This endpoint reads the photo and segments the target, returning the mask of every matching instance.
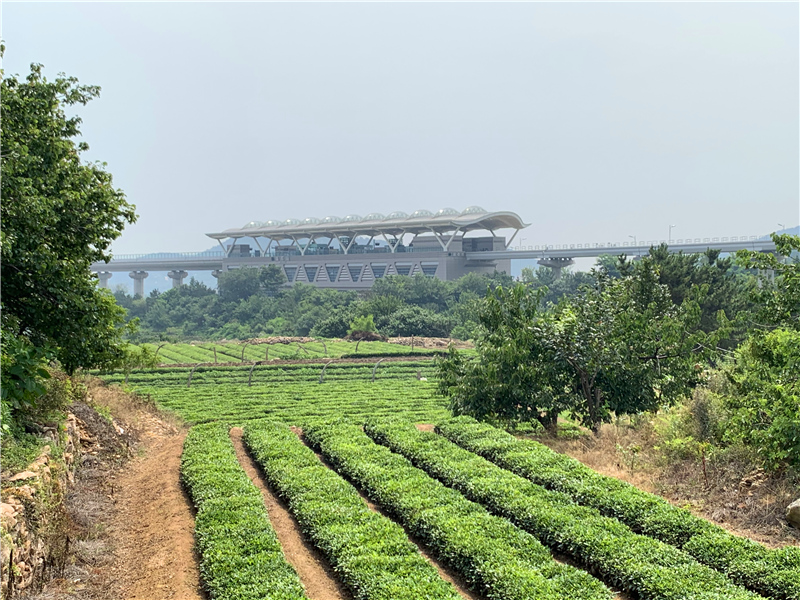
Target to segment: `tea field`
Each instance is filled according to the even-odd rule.
[[[296,425],[311,417],[353,417],[400,415],[415,422],[432,422],[448,416],[447,400],[435,394],[434,370],[432,360],[381,362],[377,359],[368,363],[295,364],[224,366],[173,367],[136,371],[127,375],[127,386],[138,394],[153,399],[160,408],[176,413],[185,421],[192,424],[219,420],[232,425],[239,425],[248,420],[267,417]],[[108,384],[125,384],[126,374],[116,373],[102,377]]]
[[[795,600],[800,597],[800,548],[771,550],[734,535],[642,491],[617,485],[601,486],[599,478],[544,447],[531,448],[503,432],[464,418],[442,418],[434,432],[420,430],[408,419],[377,417],[362,419],[307,418],[302,433],[275,419],[258,419],[245,423],[243,441],[273,492],[285,502],[307,540],[317,548],[355,599],[459,599],[459,593],[433,566],[444,565],[484,599],[608,599],[619,597],[653,600]],[[275,537],[257,496],[238,462],[225,424],[215,422],[192,427],[184,447],[182,478],[198,511],[197,532],[202,572],[213,598],[307,598],[276,546]],[[542,480],[528,459],[531,454],[545,474]],[[618,516],[608,509],[599,506],[618,506]],[[425,556],[409,538],[425,547]]]
[[[195,533],[202,579],[211,598],[309,598],[273,526],[259,492],[238,460],[228,429],[243,426],[243,443],[271,492],[285,503],[303,536],[326,560],[332,575],[354,598],[390,600],[425,598],[454,600],[464,596],[440,570],[447,569],[482,599],[587,599],[637,598],[645,600],[800,600],[800,547],[773,549],[735,535],[655,496],[592,470],[533,441],[519,439],[503,431],[465,417],[452,418],[445,399],[437,395],[432,359],[177,366],[104,375],[106,383],[126,386],[193,424],[184,444],[180,476],[196,510]],[[420,431],[416,423],[436,423],[435,431]]]

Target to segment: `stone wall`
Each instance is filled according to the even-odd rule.
[[[69,414],[63,434],[54,429],[46,430],[45,435],[50,438],[52,444],[44,446],[38,458],[23,471],[9,478],[3,485],[12,484],[0,492],[0,597],[4,600],[23,590],[31,591],[40,588],[52,567],[53,548],[49,547],[56,540],[42,532],[52,530],[53,523],[46,522],[57,518],[59,513],[63,514],[62,500],[66,493],[67,486],[74,482],[74,470],[79,461],[80,433],[75,415]],[[63,450],[60,457],[55,457],[52,449],[56,446]],[[57,543],[67,544],[66,537]]]

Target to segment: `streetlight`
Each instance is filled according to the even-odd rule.
[[[781,223],[778,223],[779,228],[780,228],[779,230],[781,231],[785,229],[785,225]]]
[[[668,243],[671,243],[672,241],[671,232],[674,227],[676,227],[677,226],[673,224],[669,225]]]
[[[636,236],[634,235],[628,235],[628,237],[633,239],[634,241],[634,246],[638,246]]]
[[[522,242],[529,238],[520,237],[519,240],[519,244],[520,250],[523,250]]]

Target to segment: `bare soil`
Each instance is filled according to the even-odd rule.
[[[79,420],[82,456],[75,483],[68,496],[66,506],[70,519],[70,556],[63,577],[52,581],[35,598],[43,600],[58,599],[157,599],[203,600],[205,596],[201,588],[197,559],[194,550],[192,507],[179,482],[179,466],[185,430],[147,405],[93,379],[89,384],[89,403],[70,407]],[[98,413],[92,406],[103,407],[101,412],[115,415],[112,421]]]

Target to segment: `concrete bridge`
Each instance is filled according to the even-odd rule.
[[[165,253],[115,256],[109,263],[94,263],[91,269],[98,274],[101,287],[108,287],[112,273],[127,272],[134,282],[134,295],[144,295],[144,281],[151,271],[168,272],[173,287],[180,286],[191,271],[210,271],[215,277],[225,270],[278,264],[283,268],[290,283],[300,281],[320,286],[341,289],[368,289],[376,279],[391,274],[411,275],[420,273],[446,280],[455,279],[470,271],[489,272],[496,270],[510,270],[510,261],[535,259],[541,265],[553,268],[560,274],[561,269],[574,263],[574,259],[610,255],[643,256],[651,248],[667,241],[659,240],[636,243],[579,243],[508,247],[504,238],[455,238],[445,250],[421,236],[415,240],[417,244],[392,252],[384,247],[365,247],[350,250],[347,254],[328,248],[315,254],[295,252],[293,247],[281,246],[266,253],[239,247],[236,252]],[[701,253],[710,248],[729,254],[741,249],[775,253],[775,243],[752,236],[675,240],[668,246],[670,253]],[[479,239],[481,250],[473,250],[479,244],[465,242]]]

